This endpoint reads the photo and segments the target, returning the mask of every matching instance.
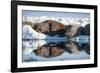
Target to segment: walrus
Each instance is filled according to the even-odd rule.
[[[38,23],[35,24],[33,28],[35,30],[38,32],[40,32],[44,34],[46,34],[52,36],[58,34],[64,34],[66,29],[66,26],[63,24],[59,22],[52,20],[45,20],[45,21]]]
[[[83,27],[78,24],[74,24],[72,25],[68,25],[66,26],[66,30],[65,35],[69,37],[70,38],[80,35],[83,35]]]

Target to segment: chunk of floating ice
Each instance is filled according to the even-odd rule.
[[[46,38],[46,35],[45,35],[41,33],[39,33],[32,29],[32,27],[28,25],[24,25],[23,27],[22,34],[23,32],[23,37],[21,38],[26,39],[42,39]]]

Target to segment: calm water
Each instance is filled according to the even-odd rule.
[[[22,61],[24,62],[39,61],[52,61],[57,60],[55,61],[60,60],[60,61],[65,60],[76,60],[85,59],[89,59],[90,57],[89,53],[90,55],[90,37],[88,36],[80,35],[82,36],[75,37],[71,39],[70,40],[70,41],[65,37],[58,37],[56,36],[52,37],[48,37],[44,39],[39,40],[37,39],[25,39],[21,40],[23,41],[23,47],[22,45],[23,50],[22,48],[23,54],[23,55],[22,59],[23,57]],[[45,45],[49,45],[49,47],[55,46],[59,46],[58,47],[62,45],[64,48],[68,43],[69,45],[69,42],[73,42],[75,46],[77,46],[79,49],[79,54],[70,53],[66,51],[62,54],[60,56],[52,57],[48,58],[36,55],[33,51],[33,50],[37,49],[37,47]],[[64,49],[66,49],[65,47]]]

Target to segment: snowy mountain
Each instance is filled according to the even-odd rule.
[[[23,16],[23,21],[29,21],[33,23],[36,23],[41,22],[47,20],[53,20],[63,23],[65,25],[75,24],[79,24],[84,27],[86,24],[90,24],[90,19],[88,18],[70,18],[60,17],[56,17],[50,16],[52,17],[44,16],[39,16],[35,17]]]

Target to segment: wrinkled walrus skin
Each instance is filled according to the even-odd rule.
[[[52,20],[48,20],[38,23],[37,22],[33,28],[34,29],[38,32],[39,32],[52,36],[53,35],[60,34],[64,34],[65,32],[66,26],[63,24],[59,22]]]

